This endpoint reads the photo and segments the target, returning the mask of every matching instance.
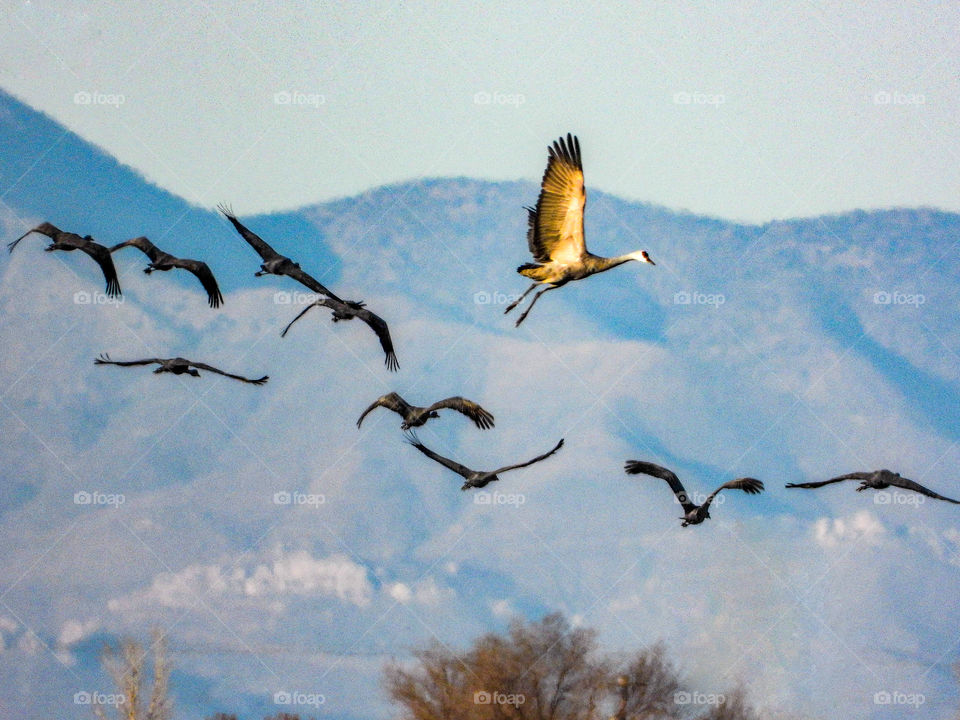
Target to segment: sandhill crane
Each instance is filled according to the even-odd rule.
[[[516,323],[522,323],[538,299],[546,292],[560,287],[571,281],[578,280],[620,265],[631,260],[654,265],[646,250],[640,250],[623,255],[609,258],[594,255],[586,249],[583,218],[586,199],[581,153],[578,139],[568,133],[565,141],[562,137],[549,148],[548,163],[542,181],[536,208],[527,207],[528,217],[527,243],[536,263],[527,263],[518,267],[517,272],[536,281],[514,302],[505,309],[506,315],[540,284],[548,286],[536,294]]]
[[[208,303],[211,308],[218,308],[223,301],[217,282],[211,270],[205,262],[195,260],[178,258],[157,248],[146,236],[140,236],[115,245],[109,249],[111,253],[123,248],[130,246],[136,247],[149,257],[151,261],[143,272],[149,274],[155,271],[168,271],[174,268],[187,269],[199,279],[208,296]]]
[[[395,353],[387,324],[378,316],[366,309],[362,303],[354,302],[345,302],[332,298],[320,298],[303,309],[284,329],[281,333],[281,337],[285,337],[291,326],[307,313],[312,307],[326,307],[332,310],[332,319],[334,323],[343,320],[349,320],[355,317],[360,319],[368,325],[376,334],[385,353],[385,363],[389,371],[397,371],[399,366]]]
[[[725,489],[738,489],[750,494],[757,494],[763,491],[764,487],[762,482],[754,478],[744,477],[729,481],[723,484],[707,497],[702,505],[696,505],[690,498],[676,474],[664,467],[649,462],[639,461],[626,461],[625,472],[631,474],[644,474],[664,480],[668,483],[682,507],[685,514],[680,518],[682,527],[701,523],[710,516],[708,508],[718,493]]]
[[[251,379],[241,376],[225,372],[209,365],[191,361],[181,357],[169,358],[153,358],[130,361],[112,361],[107,354],[102,354],[93,361],[98,365],[111,364],[121,366],[136,366],[154,364],[160,364],[153,372],[157,374],[168,372],[177,375],[188,374],[195,377],[200,377],[199,369],[215,373],[250,384],[259,385],[265,384],[270,377],[266,375],[256,379]]]
[[[859,480],[861,485],[855,489],[859,492],[869,488],[883,490],[892,486],[916,492],[926,496],[960,505],[960,501],[943,496],[927,488],[912,480],[903,477],[899,474],[886,469],[876,471],[854,472],[823,481],[800,483],[789,483],[784,486],[788,488],[817,488],[826,485],[847,480]]]
[[[406,441],[427,456],[463,477],[465,481],[460,490],[466,490],[470,488],[482,488],[491,482],[499,480],[499,474],[512,470],[528,466],[541,461],[556,453],[563,445],[564,441],[562,438],[553,449],[526,462],[505,466],[493,471],[475,471],[434,452],[422,444],[413,432],[408,431],[405,436]]]
[[[106,281],[106,293],[109,297],[122,295],[116,270],[108,248],[94,241],[90,235],[82,237],[74,233],[62,231],[50,223],[45,222],[26,232],[16,240],[8,244],[8,248],[11,253],[21,240],[32,233],[40,233],[50,238],[52,242],[44,251],[51,252],[56,250],[71,251],[79,249],[94,259],[100,267]]]
[[[217,209],[231,222],[237,231],[253,248],[262,258],[261,270],[254,274],[259,277],[266,274],[285,275],[299,282],[314,292],[329,297],[342,303],[343,301],[318,281],[301,269],[299,264],[278,253],[257,235],[244,226],[227,206],[220,204]],[[363,304],[347,302],[347,304],[360,306]]]
[[[451,397],[438,401],[427,407],[410,406],[396,391],[380,397],[365,410],[356,423],[359,429],[367,414],[378,407],[384,407],[397,413],[403,417],[400,429],[405,430],[423,425],[430,419],[439,417],[438,410],[446,408],[456,410],[472,420],[479,429],[488,429],[494,426],[494,417],[476,403],[459,396]]]

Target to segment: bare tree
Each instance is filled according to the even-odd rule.
[[[680,675],[668,657],[665,646],[661,643],[657,643],[652,646],[637,653],[630,662],[622,676],[626,681],[625,703],[621,712],[624,718],[635,720],[650,718],[673,717],[681,717],[676,700],[677,694],[684,690]]]
[[[172,703],[169,693],[170,666],[167,657],[167,644],[165,636],[158,630],[154,630],[151,645],[153,655],[151,687],[149,691],[149,699],[144,708],[146,692],[144,687],[148,653],[139,642],[131,638],[122,638],[116,647],[108,646],[103,649],[102,662],[117,688],[117,693],[123,700],[116,705],[117,720],[170,720],[172,713]],[[95,703],[94,711],[99,720],[106,720],[106,714],[103,706]]]

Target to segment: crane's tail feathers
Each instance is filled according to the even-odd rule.
[[[536,263],[527,263],[517,267],[517,272],[522,275],[531,279],[542,282],[547,279],[548,272],[544,266]]]

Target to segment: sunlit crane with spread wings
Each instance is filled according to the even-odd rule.
[[[62,231],[51,223],[45,222],[28,231],[14,241],[8,244],[8,248],[11,253],[21,240],[32,233],[37,233],[47,236],[53,242],[45,248],[46,253],[58,250],[70,252],[79,249],[94,259],[102,270],[106,283],[106,294],[111,297],[122,295],[116,270],[108,248],[94,241],[90,235],[82,237],[74,233]]]
[[[387,324],[381,318],[365,308],[363,303],[353,302],[345,302],[332,298],[320,298],[303,309],[284,329],[281,333],[281,337],[285,337],[292,325],[314,307],[326,307],[332,310],[332,321],[336,322],[358,318],[364,322],[374,331],[378,338],[385,355],[385,363],[389,371],[397,371],[399,366]]]
[[[300,265],[289,258],[278,253],[260,237],[242,224],[228,207],[222,204],[217,207],[223,215],[232,223],[236,230],[262,258],[261,270],[255,273],[257,277],[268,274],[285,275],[297,281],[314,292],[328,297],[343,303],[345,302],[314,278],[301,269]],[[361,307],[363,303],[357,303],[346,301],[347,305]]]
[[[960,501],[943,496],[927,488],[912,480],[903,477],[899,474],[886,469],[874,471],[868,471],[854,472],[823,481],[800,483],[789,483],[784,486],[788,488],[818,488],[830,484],[848,480],[859,480],[861,485],[855,489],[860,492],[869,488],[883,490],[892,486],[916,492],[932,498],[949,502],[955,504],[960,504]]]
[[[208,265],[204,262],[196,260],[178,258],[157,248],[146,236],[140,236],[115,245],[109,249],[111,253],[126,247],[135,247],[142,251],[151,261],[143,272],[149,274],[155,271],[168,271],[175,268],[188,270],[198,278],[207,294],[209,307],[214,308],[219,307],[223,299],[216,280]]]
[[[225,372],[207,364],[195,362],[180,357],[170,358],[153,358],[129,361],[112,361],[107,354],[102,354],[93,361],[98,365],[137,366],[155,364],[160,364],[153,372],[157,374],[168,372],[175,375],[187,374],[196,377],[200,376],[199,369],[219,374],[246,383],[257,385],[263,385],[270,378],[266,375],[256,379],[251,379],[241,376]]]
[[[425,455],[463,477],[465,481],[460,490],[466,490],[472,488],[482,488],[491,482],[499,480],[499,475],[510,470],[526,467],[549,457],[555,453],[563,446],[564,440],[560,440],[554,448],[547,452],[523,463],[505,466],[493,471],[476,471],[436,453],[422,444],[413,432],[408,431],[405,436],[407,442],[412,445]]]
[[[729,481],[723,484],[707,497],[701,505],[694,504],[676,474],[664,467],[648,462],[631,460],[626,462],[625,471],[629,474],[643,474],[665,480],[673,491],[685,514],[681,518],[683,527],[702,523],[705,519],[710,518],[709,507],[717,495],[724,489],[738,489],[750,494],[758,494],[764,490],[763,482],[753,478],[745,477]]]
[[[356,423],[359,429],[366,415],[379,406],[394,411],[402,417],[401,429],[406,430],[424,425],[430,419],[439,417],[438,410],[443,409],[449,409],[456,410],[472,420],[479,429],[488,429],[494,426],[494,417],[478,404],[459,396],[451,397],[438,401],[427,407],[412,406],[408,403],[395,391],[380,397],[364,411]]]
[[[518,299],[505,309],[506,315],[539,285],[546,285],[534,297],[516,322],[517,327],[525,319],[536,302],[543,294],[566,284],[612,268],[632,260],[654,265],[646,250],[640,250],[616,257],[607,258],[592,254],[586,249],[584,231],[584,211],[586,199],[581,153],[578,139],[568,133],[565,141],[562,137],[549,148],[549,156],[536,208],[525,208],[528,213],[527,242],[535,262],[521,265],[516,272],[536,281]]]

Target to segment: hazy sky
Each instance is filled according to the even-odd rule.
[[[393,2],[279,4],[240,8],[225,2],[83,4],[33,2],[3,3],[0,85],[163,186],[203,206],[230,200],[241,214],[294,207],[416,177],[462,175],[493,179],[540,179],[548,142],[567,130],[580,134],[589,185],[626,197],[734,219],[757,220],[865,208],[925,205],[960,211],[960,81],[960,6],[801,2],[779,9],[768,3],[528,3],[506,4]]]

